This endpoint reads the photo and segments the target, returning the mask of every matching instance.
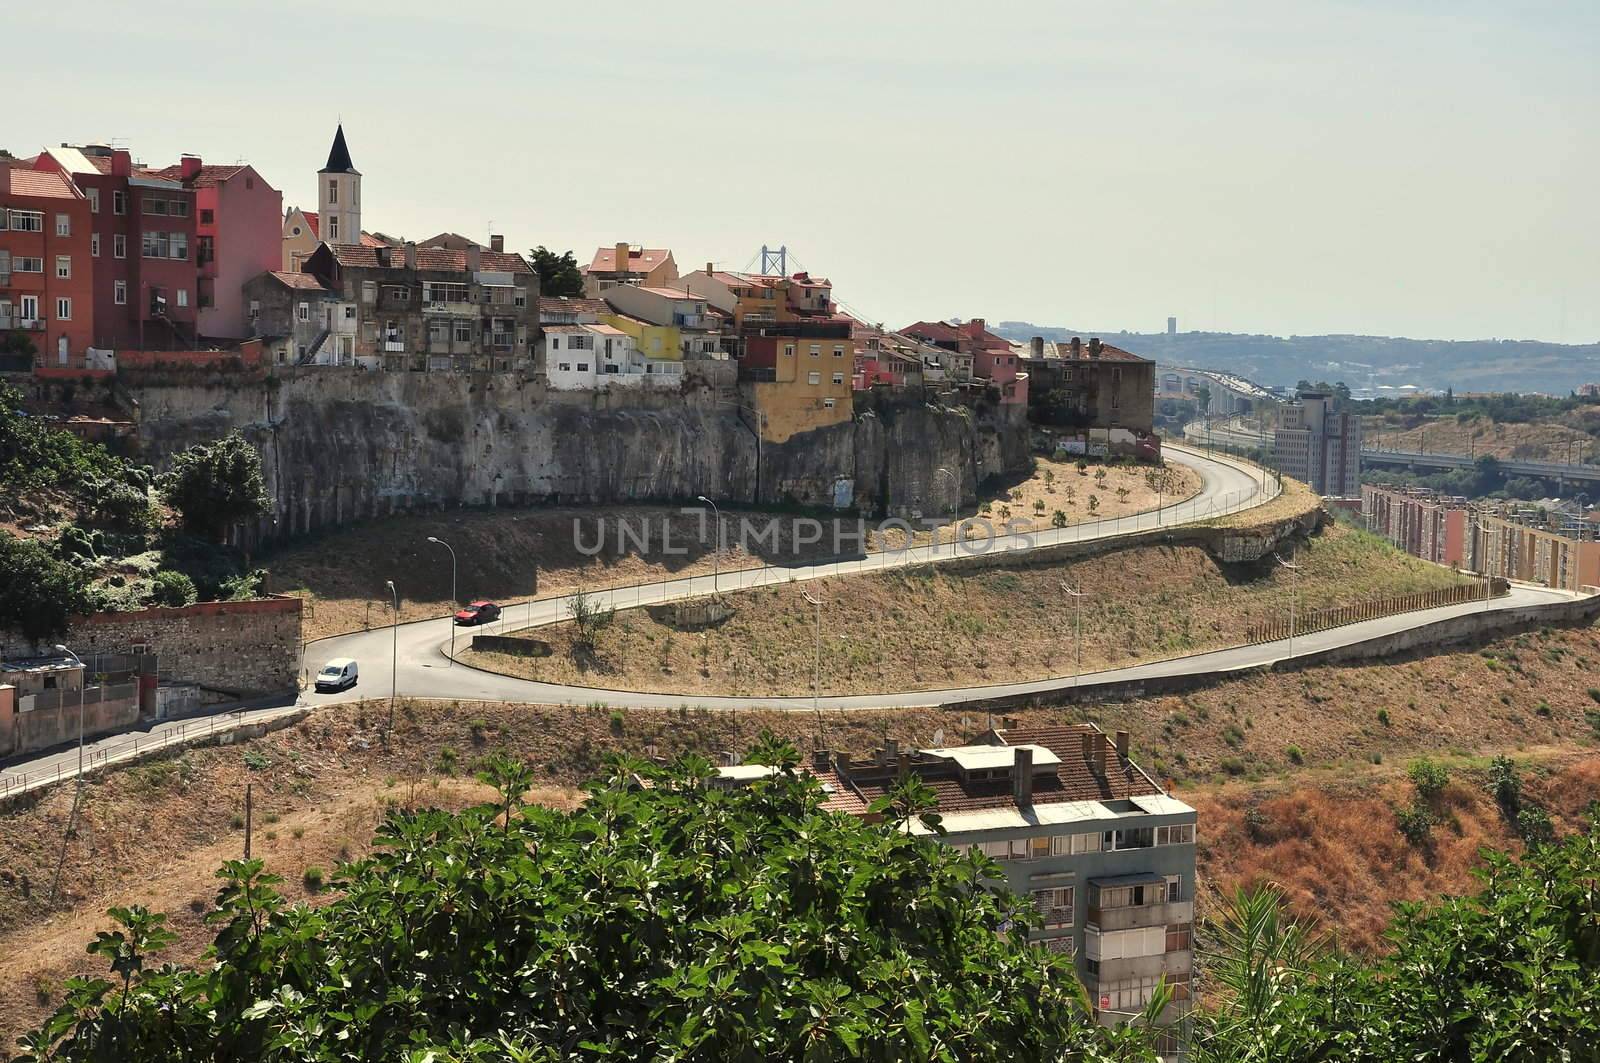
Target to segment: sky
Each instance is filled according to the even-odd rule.
[[[590,255],[621,240],[672,249],[681,268],[755,269],[761,245],[788,246],[790,267],[828,276],[846,307],[894,327],[922,318],[980,317],[1100,330],[1161,331],[1172,314],[1182,330],[1600,342],[1600,5],[1591,0],[1503,3],[1480,0],[1118,0],[917,0],[816,0],[776,3],[311,0],[54,0],[9,13],[7,38],[56,43],[7,51],[8,84],[25,88],[0,127],[0,146],[22,156],[59,142],[118,142],[154,166],[190,151],[212,161],[248,160],[294,204],[315,209],[315,176],[341,119],[362,181],[364,226],[418,239],[446,230]]]

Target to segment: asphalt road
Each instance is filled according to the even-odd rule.
[[[511,701],[546,704],[585,704],[597,701],[624,707],[675,707],[688,702],[709,707],[811,708],[811,698],[687,697],[680,693],[639,693],[535,682],[478,670],[452,661],[449,651],[453,623],[445,617],[323,639],[307,645],[306,664],[313,671],[332,658],[351,657],[360,664],[362,679],[357,688],[336,694],[305,693],[301,703],[313,705],[396,694],[416,697]],[[989,543],[949,543],[902,552],[871,554],[835,563],[791,567],[774,565],[597,592],[593,597],[620,610],[711,594],[715,586],[724,591],[925,564],[980,550],[1020,551],[1058,543],[1105,539],[1161,527],[1174,527],[1264,502],[1277,494],[1275,482],[1262,483],[1259,470],[1225,457],[1208,457],[1196,451],[1169,446],[1168,457],[1200,472],[1204,486],[1195,498],[1140,515],[1088,523],[1045,532],[996,537]],[[1071,683],[1070,677],[1035,684],[824,698],[821,707],[850,708],[937,704],[1029,688]],[[500,633],[567,620],[569,598],[559,597],[511,607],[501,621],[482,628],[456,628],[456,648],[465,648],[475,632]]]

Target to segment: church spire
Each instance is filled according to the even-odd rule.
[[[343,173],[358,174],[353,165],[346,143],[341,122],[338,127],[330,151],[327,162],[321,173]]]

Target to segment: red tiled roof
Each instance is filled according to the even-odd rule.
[[[316,276],[306,273],[300,273],[285,271],[269,271],[273,278],[291,289],[313,291],[329,291]]]
[[[1088,343],[1083,343],[1081,350],[1080,360],[1087,360],[1094,359],[1112,361],[1151,361],[1109,344],[1102,343],[1098,354],[1091,354]],[[1062,344],[1057,344],[1058,350],[1063,358],[1071,360],[1070,346]]]
[[[666,298],[678,300],[699,300],[701,297],[682,289],[658,286],[640,286],[640,290]]]
[[[404,248],[391,248],[387,265],[378,259],[382,243],[375,246],[343,244],[329,245],[335,258],[343,267],[405,269],[406,252]],[[444,272],[467,272],[467,251],[442,248],[429,248],[417,247],[415,251],[418,270]],[[481,252],[480,269],[484,271],[531,274],[533,270],[520,255],[486,251]]]
[[[42,171],[9,167],[9,191],[15,195],[41,198],[64,199],[70,200],[82,198],[70,181],[57,171]]]
[[[306,221],[312,237],[320,240],[320,216],[318,212],[302,211],[302,214]]]
[[[189,187],[213,187],[225,182],[249,167],[245,164],[228,164],[226,165],[202,165],[197,175],[185,184]],[[148,171],[152,176],[172,180],[182,180],[182,164],[168,166],[158,170]]]
[[[619,270],[616,261],[616,247],[598,248],[588,267],[589,272],[627,272],[646,273],[663,263],[671,253],[670,249],[659,249],[645,248],[629,250],[627,263]]]
[[[360,235],[360,245],[368,247],[385,247],[390,245],[368,232],[363,231]]]
[[[603,299],[596,299],[568,297],[540,296],[538,303],[539,312],[586,314],[600,315],[610,313],[611,309]]]

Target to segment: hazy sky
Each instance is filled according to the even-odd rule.
[[[789,245],[793,262],[831,277],[847,306],[895,326],[923,317],[980,316],[1101,329],[1157,330],[1175,313],[1182,329],[1600,341],[1600,3],[1445,0],[1167,2],[811,0],[795,3],[280,0],[53,0],[9,13],[6,54],[13,103],[0,144],[19,154],[62,141],[117,140],[154,165],[189,150],[213,161],[249,160],[295,204],[315,207],[314,179],[340,116],[363,181],[365,227],[422,238],[443,229],[577,251],[581,261],[619,239],[673,248],[681,266],[747,267],[762,243]]]

